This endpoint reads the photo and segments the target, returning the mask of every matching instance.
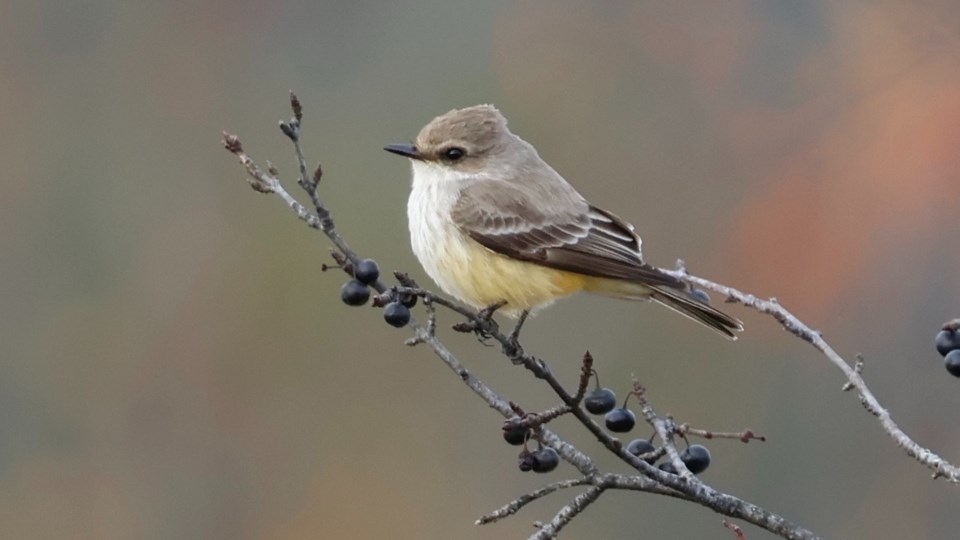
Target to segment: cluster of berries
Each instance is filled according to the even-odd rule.
[[[693,474],[698,474],[707,469],[711,461],[711,454],[705,446],[698,444],[694,444],[689,446],[680,453],[680,459],[689,471]],[[657,461],[657,448],[648,439],[634,439],[625,447],[628,452],[652,465]],[[678,472],[672,463],[668,461],[659,464],[658,468],[667,473],[674,474]]]
[[[524,450],[520,455],[519,460],[519,467],[522,472],[532,471],[536,473],[544,473],[549,472],[555,469],[559,463],[560,459],[559,455],[556,450],[550,447],[541,446],[535,451]]]
[[[549,472],[556,468],[559,463],[559,454],[552,448],[540,445],[536,450],[531,451],[524,448],[519,457],[519,470],[526,472],[531,470],[537,473],[544,473]],[[520,416],[515,416],[505,423],[503,429],[503,438],[509,444],[515,446],[526,445],[530,434],[530,429],[522,424]]]
[[[586,410],[594,415],[605,414],[605,426],[612,432],[621,433],[629,432],[635,425],[636,421],[635,414],[626,407],[626,399],[622,407],[616,407],[617,399],[615,394],[610,388],[602,388],[598,386],[584,398],[583,404]],[[687,447],[680,455],[681,460],[691,473],[698,474],[704,471],[709,466],[711,459],[710,451],[703,445],[695,444]],[[653,466],[658,456],[655,447],[648,439],[633,439],[627,446],[626,450],[635,456],[640,457]],[[677,470],[671,462],[664,462],[658,466],[661,470],[673,474],[677,474]]]
[[[344,303],[351,306],[361,306],[368,303],[370,296],[370,285],[378,280],[380,272],[377,263],[371,259],[363,259],[353,266],[353,278],[341,287],[341,298]],[[411,317],[410,308],[416,304],[417,296],[408,295],[389,303],[384,308],[384,320],[392,326],[400,328],[409,323]]]
[[[616,406],[616,394],[610,388],[602,388],[598,386],[583,401],[585,409],[592,414],[605,414],[605,424],[610,431],[620,433],[628,432],[633,428],[636,422],[635,414],[627,408],[625,403],[621,408]],[[559,462],[559,456],[555,450],[541,445],[538,449],[532,451],[525,449],[521,452],[519,466],[522,471],[532,471],[540,473],[549,472],[556,468]],[[705,446],[693,443],[680,453],[681,460],[691,473],[698,474],[707,469],[711,461],[711,454]],[[520,417],[513,417],[503,425],[503,438],[508,444],[516,446],[526,445],[530,436],[530,429],[523,424]],[[653,465],[662,454],[648,439],[634,439],[626,447],[627,451]],[[671,462],[663,462],[657,468],[671,474],[677,474],[677,470]]]
[[[960,325],[955,321],[945,325],[935,338],[935,345],[937,350],[944,358],[946,368],[949,373],[960,378]]]

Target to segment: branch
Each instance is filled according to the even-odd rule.
[[[553,374],[546,362],[524,352],[514,335],[504,335],[488,314],[467,309],[427,290],[416,287],[413,282],[398,275],[399,286],[388,287],[380,278],[368,283],[370,287],[394,300],[407,294],[423,298],[428,318],[425,326],[410,318],[409,325],[415,334],[407,344],[425,344],[477,395],[506,418],[512,418],[519,409],[473,375],[436,336],[436,306],[445,307],[467,318],[470,330],[500,343],[504,354],[550,386],[563,404],[526,422],[542,445],[552,448],[583,475],[582,479],[551,484],[515,501],[494,513],[511,514],[529,502],[559,489],[579,485],[590,485],[589,489],[578,495],[535,534],[532,538],[552,538],[568,523],[609,489],[625,489],[666,495],[697,503],[724,515],[742,519],[788,539],[817,539],[813,533],[753,504],[710,488],[690,473],[679,458],[670,438],[678,428],[656,416],[651,406],[643,415],[656,427],[668,455],[681,474],[671,474],[654,467],[625,450],[620,442],[596,423],[581,406],[592,359],[586,354],[579,386],[572,396]],[[245,153],[237,136],[224,133],[224,146],[238,157],[248,174],[251,187],[259,192],[276,194],[307,225],[324,233],[337,249],[336,258],[341,268],[347,270],[361,260],[336,230],[330,212],[317,193],[323,170],[318,166],[312,176],[308,176],[306,162],[300,143],[302,108],[298,99],[291,93],[294,118],[280,124],[281,130],[294,143],[300,175],[298,183],[309,196],[314,208],[312,213],[286,191],[272,166],[265,172]],[[556,414],[570,413],[609,450],[640,473],[632,475],[601,473],[591,458],[542,425]],[[722,286],[693,277],[682,272],[683,279],[713,290]]]
[[[751,294],[695,276],[688,274],[682,261],[678,261],[678,270],[666,272],[692,285],[716,292],[726,297],[728,302],[742,304],[774,318],[788,331],[811,345],[825,355],[827,359],[842,371],[847,380],[842,389],[857,389],[861,403],[869,413],[876,417],[884,430],[908,455],[933,471],[933,478],[944,478],[955,484],[960,482],[960,468],[950,463],[931,451],[919,445],[900,428],[868,387],[861,375],[863,363],[861,358],[852,365],[840,356],[823,338],[820,332],[812,329],[789,311],[782,307],[776,299],[763,300]]]
[[[567,505],[560,510],[549,523],[541,527],[539,531],[530,537],[530,540],[543,540],[555,538],[560,529],[561,529],[591,504],[596,501],[606,488],[599,486],[595,486],[578,495]]]
[[[766,436],[755,434],[751,429],[746,429],[740,432],[718,432],[709,430],[694,428],[685,423],[676,427],[676,433],[684,437],[688,435],[701,437],[705,439],[737,439],[744,443],[748,443],[752,440],[757,440],[763,442],[767,441]]]
[[[495,522],[514,514],[527,504],[561,489],[590,484],[590,479],[586,478],[566,480],[552,483],[527,494],[525,494],[496,510],[481,517],[474,524],[481,525]]]

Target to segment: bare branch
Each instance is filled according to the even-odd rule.
[[[595,486],[578,495],[568,504],[559,511],[550,522],[541,527],[538,532],[530,537],[530,540],[542,540],[555,538],[558,532],[574,518],[599,498],[606,488],[601,486]]]
[[[861,375],[862,363],[852,365],[840,356],[823,338],[820,332],[812,329],[778,303],[776,299],[763,300],[751,294],[695,276],[688,274],[679,261],[677,265],[682,268],[668,273],[693,285],[713,291],[725,296],[729,302],[740,303],[773,317],[788,331],[811,345],[825,355],[828,360],[841,370],[846,378],[844,389],[852,388],[857,390],[861,403],[869,413],[875,416],[884,430],[908,455],[933,471],[933,478],[944,478],[953,483],[960,483],[960,468],[948,462],[928,449],[921,446],[905,433],[893,420],[889,412],[880,403],[869,388]]]
[[[581,375],[576,395],[575,395],[574,400],[578,403],[584,399],[591,375],[595,373],[593,369],[593,358],[589,351],[585,351],[582,361]]]
[[[420,287],[404,276],[397,275],[400,286],[389,287],[380,279],[369,285],[379,293],[396,299],[410,294],[423,299],[428,318],[425,327],[412,318],[409,324],[414,333],[408,345],[425,344],[477,395],[507,419],[523,411],[474,376],[436,336],[436,306],[443,306],[467,318],[469,330],[501,344],[503,353],[514,363],[521,365],[537,378],[546,382],[563,403],[539,415],[528,415],[523,421],[534,427],[535,438],[542,444],[553,449],[583,475],[582,479],[554,483],[516,500],[494,513],[512,514],[528,502],[562,488],[584,485],[592,486],[565,506],[532,537],[549,539],[597,499],[607,488],[643,491],[670,496],[697,503],[722,514],[747,521],[788,539],[817,539],[813,533],[755,505],[712,489],[693,476],[683,465],[671,440],[672,434],[680,432],[670,419],[660,419],[644,400],[644,414],[664,442],[664,450],[682,473],[677,476],[660,470],[626,451],[619,442],[592,419],[580,405],[588,383],[593,358],[585,354],[582,374],[575,393],[571,395],[552,373],[545,361],[524,352],[514,335],[504,335],[488,314],[472,311]],[[249,183],[257,191],[276,194],[310,227],[323,232],[338,249],[334,254],[340,268],[346,270],[361,259],[336,231],[332,217],[317,193],[323,169],[318,165],[312,176],[308,176],[301,140],[302,106],[296,96],[291,92],[292,120],[280,124],[282,132],[293,142],[300,173],[298,183],[310,197],[315,212],[309,211],[285,190],[272,166],[265,173],[246,155],[238,137],[224,133],[224,146],[238,157],[250,177]],[[630,476],[600,472],[590,457],[542,426],[543,421],[569,412],[610,451],[642,474]],[[680,272],[681,278],[745,303],[736,290],[723,291],[721,286]],[[774,315],[789,329],[802,337],[806,333],[786,315]],[[870,400],[865,398],[865,403],[870,409]],[[804,338],[816,345],[817,340]]]
[[[482,525],[495,522],[516,513],[527,504],[552,493],[558,490],[582,485],[591,484],[590,480],[586,478],[580,478],[578,479],[570,479],[552,483],[536,490],[521,496],[498,509],[483,516],[474,523],[477,525]]]
[[[669,494],[697,502],[726,515],[735,516],[763,527],[786,538],[813,539],[816,535],[756,506],[712,490],[695,497],[686,492],[690,486],[676,477],[655,468],[624,450],[620,442],[605,432],[578,404],[551,372],[544,361],[527,354],[509,337],[501,333],[493,320],[426,290],[403,286],[395,288],[398,293],[414,294],[423,298],[428,305],[441,305],[467,318],[476,332],[488,336],[501,344],[505,355],[515,363],[521,364],[538,378],[544,380],[570,409],[571,413],[612,452],[657,482],[653,482],[635,476],[624,489],[642,489]],[[277,194],[297,216],[311,227],[324,233],[348,261],[355,263],[361,259],[336,231],[332,217],[316,193],[317,183],[301,182],[314,204],[316,214],[309,212],[284,189],[278,178],[260,170],[244,152],[238,138],[224,134],[224,146],[237,156],[257,185],[269,187],[269,192]],[[430,323],[426,328],[411,318],[410,324],[415,336],[407,344],[425,343],[459,378],[491,407],[508,419],[514,414],[510,404],[484,383],[475,377],[437,337]],[[599,472],[591,458],[547,429],[541,428],[536,436],[542,443],[555,449],[561,457],[586,477],[595,477]],[[609,487],[609,476],[607,482],[597,485],[559,512],[545,530],[552,535]],[[284,130],[299,148],[299,121],[296,128]],[[379,280],[370,285],[381,294],[387,291],[388,287]],[[706,487],[699,483],[698,490]],[[300,171],[305,174],[305,164]],[[436,313],[430,312],[431,320]],[[298,160],[303,162],[298,151]]]
[[[695,428],[690,427],[686,422],[676,427],[676,433],[684,436],[688,435],[701,437],[705,439],[718,439],[722,438],[731,439],[737,439],[744,443],[747,443],[752,440],[757,440],[763,442],[767,440],[765,436],[755,434],[751,429],[746,429],[740,432],[719,432]]]

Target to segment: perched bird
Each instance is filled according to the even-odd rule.
[[[508,316],[526,318],[528,313],[579,291],[626,299],[649,299],[669,307],[733,340],[743,327],[738,320],[697,299],[684,282],[643,261],[640,238],[628,222],[586,201],[562,176],[542,160],[533,146],[508,130],[506,118],[492,105],[480,105],[451,111],[432,120],[420,132],[414,144],[386,145],[385,150],[411,159],[413,171],[412,190],[407,204],[412,249],[429,276],[447,293],[477,309],[499,306]]]

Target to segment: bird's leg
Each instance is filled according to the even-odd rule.
[[[520,332],[523,326],[529,315],[529,310],[524,310],[520,315],[518,320],[516,324],[511,332],[509,336],[509,340],[514,344],[518,344],[518,340]]]
[[[478,318],[484,321],[491,321],[494,313],[499,309],[503,307],[508,303],[504,300],[499,302],[492,304],[482,309],[478,313]]]
[[[518,358],[523,355],[523,350],[519,343],[519,335],[522,328],[529,315],[529,310],[523,310],[516,324],[508,337],[508,344],[505,344],[503,348],[505,353],[516,363]]]

